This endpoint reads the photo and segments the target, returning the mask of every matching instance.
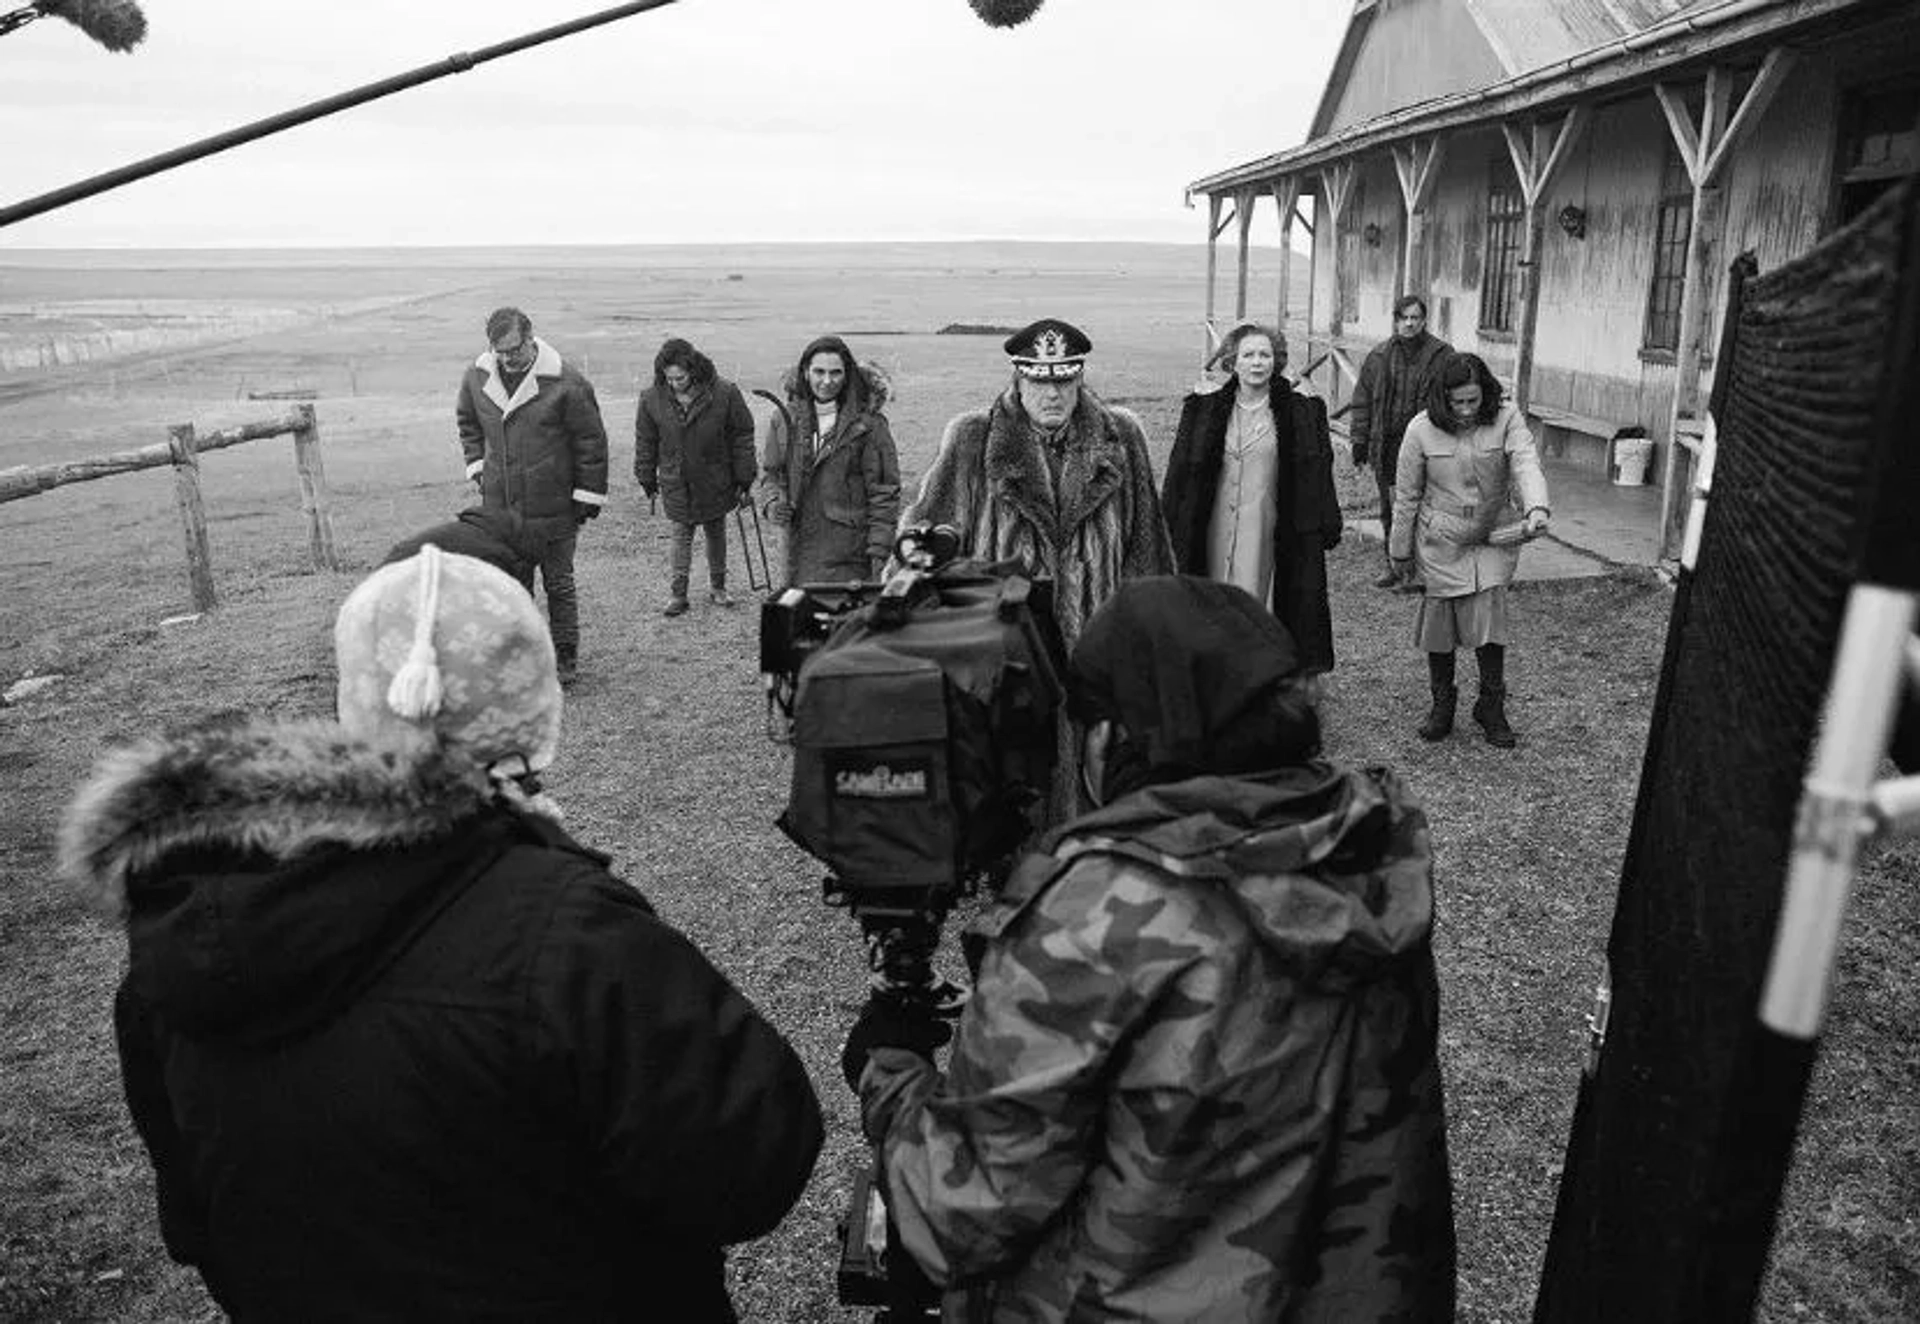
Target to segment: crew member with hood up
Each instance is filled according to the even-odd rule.
[[[217,1303],[234,1319],[397,1321],[731,1321],[721,1247],[770,1231],[800,1194],[823,1138],[817,1102],[796,1054],[692,945],[564,831],[533,779],[554,757],[562,705],[552,642],[528,593],[495,567],[433,547],[375,572],[345,601],[336,626],[339,720],[210,722],[107,754],[66,814],[61,864],[95,905],[125,920],[130,962],[114,1017],[130,1112],[155,1166],[162,1236],[173,1259],[197,1267]]]
[[[1431,1321],[1452,1319],[1455,1249],[1439,1067],[1429,842],[1425,813],[1390,772],[1345,770],[1317,760],[1318,720],[1297,686],[1293,643],[1277,620],[1239,587],[1184,575],[1126,582],[1088,624],[1071,657],[1072,690],[1090,729],[1086,771],[1104,805],[1056,830],[1019,869],[980,926],[986,949],[944,1076],[929,1060],[945,1027],[876,1002],[853,1028],[843,1062],[877,1146],[901,1242],[947,1293],[948,1318],[971,1320]]]

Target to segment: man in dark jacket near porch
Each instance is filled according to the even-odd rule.
[[[599,514],[607,494],[607,437],[592,385],[548,343],[533,337],[531,320],[518,308],[504,307],[490,315],[485,326],[489,347],[464,374],[455,405],[467,476],[478,484],[483,505],[520,514],[528,535],[541,543],[538,570],[547,598],[549,619],[562,683],[571,682],[577,664],[579,631],[574,565],[578,529]]]
[[[172,1258],[197,1268],[219,1306],[238,1321],[730,1321],[722,1247],[771,1230],[803,1190],[823,1137],[818,1104],[799,1058],[719,972],[592,851],[570,838],[533,779],[554,758],[562,701],[546,626],[523,588],[486,563],[431,547],[373,573],[345,602],[336,627],[339,721],[214,720],[108,753],[69,809],[61,833],[61,868],[95,907],[126,922],[129,961],[114,1013],[129,1111],[154,1164],[162,1236]]]
[[[1428,314],[1426,302],[1419,295],[1404,295],[1394,305],[1394,334],[1370,352],[1362,365],[1351,400],[1348,428],[1355,467],[1373,466],[1380,503],[1383,554],[1391,535],[1393,496],[1400,446],[1408,423],[1424,409],[1432,374],[1452,347],[1426,331]],[[1375,584],[1379,588],[1417,587],[1402,583],[1388,556],[1385,571]]]
[[[886,379],[870,366],[858,364],[843,339],[825,335],[808,344],[785,384],[786,403],[772,420],[762,458],[761,479],[765,510],[772,522],[786,528],[786,583],[865,581],[878,575],[892,551],[900,498],[900,477],[895,443],[882,410],[887,399]]]

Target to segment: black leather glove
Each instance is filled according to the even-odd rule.
[[[1354,441],[1351,446],[1352,462],[1356,468],[1366,468],[1369,461],[1369,447],[1367,441]]]
[[[952,1026],[927,1010],[904,1005],[898,998],[870,997],[859,1018],[851,1029],[842,1052],[841,1065],[850,1090],[857,1094],[861,1075],[873,1050],[881,1047],[905,1049],[931,1061],[934,1051],[952,1040]]]
[[[649,501],[653,501],[657,497],[658,491],[658,483],[642,483],[641,486]]]
[[[577,526],[596,518],[600,515],[602,507],[597,504],[579,501],[572,501],[572,510]]]
[[[752,485],[748,483],[736,483],[734,493],[736,507],[744,512],[752,508]]]

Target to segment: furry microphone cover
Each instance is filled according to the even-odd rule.
[[[147,22],[139,6],[127,0],[40,0],[35,6],[42,14],[64,19],[110,51],[128,52],[146,36]]]
[[[989,26],[999,28],[1009,28],[1017,26],[1032,18],[1044,0],[969,0],[972,9]]]

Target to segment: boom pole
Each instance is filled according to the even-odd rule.
[[[433,64],[355,88],[159,154],[0,209],[1,228],[225,150],[452,74],[462,73],[486,62],[670,4],[676,0],[636,0],[471,52],[459,52]]]

